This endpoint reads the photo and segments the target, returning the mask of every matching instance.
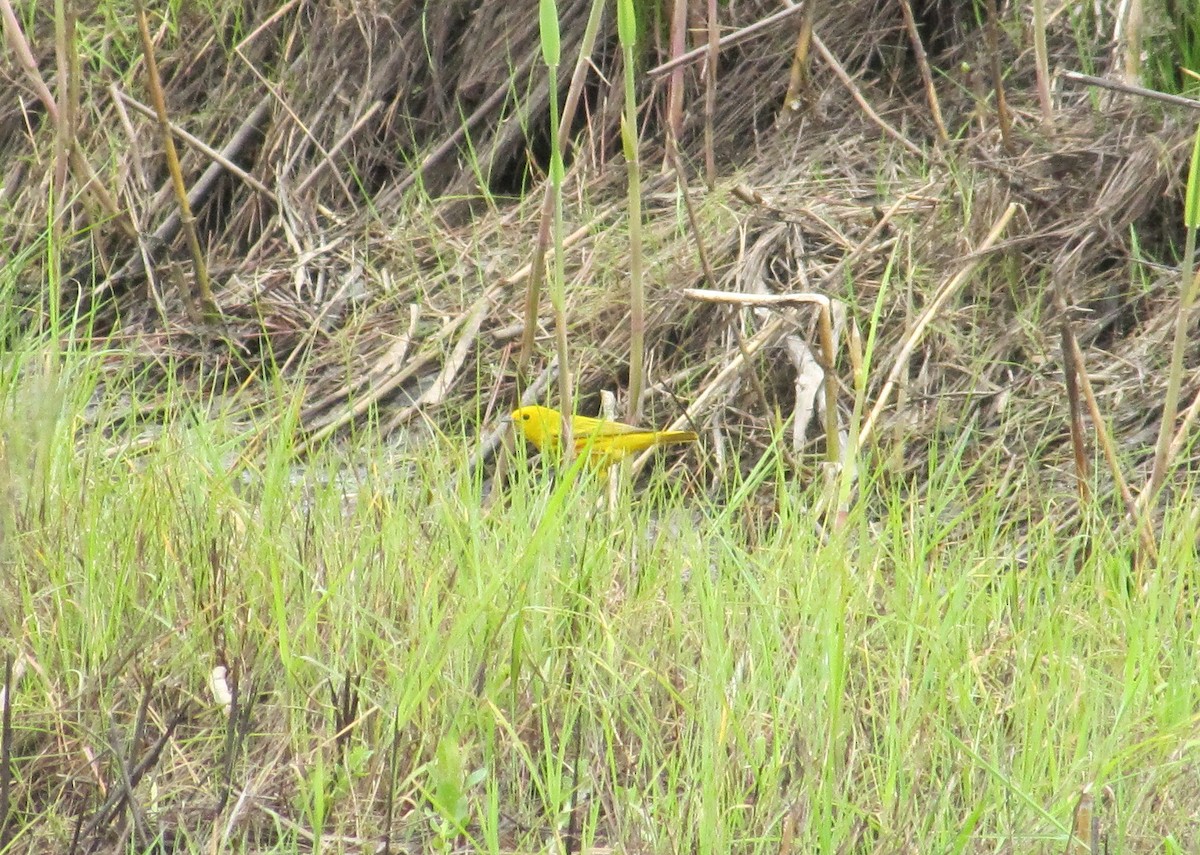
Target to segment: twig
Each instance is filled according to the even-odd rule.
[[[948,142],[949,137],[945,127],[936,90],[926,52],[917,27],[910,0],[898,0],[905,21],[905,25],[923,83],[932,118],[936,127],[939,141],[944,144]]]
[[[713,290],[685,289],[683,295],[697,301],[749,306],[792,306],[815,305],[819,308],[818,323],[821,351],[826,363],[821,366],[824,373],[825,410],[826,456],[828,462],[836,463],[838,459],[838,441],[836,393],[833,370],[836,360],[832,320],[833,300],[825,295],[813,293],[779,294],[753,294]],[[748,359],[746,346],[741,345],[742,355]]]
[[[1088,483],[1089,469],[1084,438],[1082,414],[1079,404],[1079,386],[1078,377],[1084,368],[1075,361],[1075,350],[1071,343],[1074,337],[1068,316],[1064,313],[1060,326],[1060,334],[1064,376],[1066,385],[1070,432],[1075,465],[1076,479],[1081,502],[1087,502],[1090,494]]]
[[[702,302],[743,305],[748,306],[792,306],[815,305],[829,307],[832,302],[830,297],[817,293],[769,294],[759,294],[689,288],[682,291],[683,296]]]
[[[327,166],[333,166],[332,158],[385,104],[380,100],[376,100],[356,120],[348,130],[325,152],[320,160],[295,189],[294,193],[298,195],[308,187],[311,183],[322,171]]]
[[[926,156],[921,148],[909,140],[877,114],[864,97],[848,73],[820,38],[814,30],[812,34],[812,43],[835,74],[847,88],[855,101],[871,121],[877,125],[885,134],[899,143],[908,151],[918,157]]]
[[[1000,23],[996,0],[984,0],[987,13],[987,22],[985,26],[985,39],[988,48],[989,70],[996,99],[996,108],[1002,143],[1005,151],[1011,154],[1015,151],[1011,133],[1011,118],[1006,97],[999,53],[1000,49],[999,36]]]
[[[240,126],[220,152],[223,159],[228,160],[242,150],[259,131],[261,124],[268,116],[271,104],[271,96],[267,96],[259,101],[255,108]],[[214,190],[218,180],[225,172],[225,167],[219,162],[212,162],[193,185],[188,195],[189,205],[193,208],[200,207]],[[127,278],[140,275],[146,268],[144,254],[140,252],[132,255],[120,269],[96,286],[92,293],[93,300]],[[180,211],[176,208],[149,237],[149,244],[153,250],[173,240],[178,233],[182,221]]]
[[[57,128],[62,120],[60,110],[48,87],[38,71],[37,66],[19,23],[8,0],[0,0],[0,13],[6,40],[18,63],[25,72],[30,85],[42,103],[51,122]],[[72,171],[83,186],[95,199],[107,219],[115,223],[128,238],[136,238],[137,231],[127,211],[119,207],[107,188],[99,179],[82,153],[76,139],[69,139],[68,158]]]
[[[1165,93],[1126,83],[1093,76],[1070,71],[1062,72],[1062,78],[1068,81],[1098,87],[1117,92],[1151,99],[1200,111],[1200,101],[1177,95]]]
[[[268,28],[275,22],[290,12],[293,7],[299,4],[303,0],[289,0],[289,2],[284,3],[269,16],[258,25],[255,29],[244,37],[238,44],[234,46],[234,52],[241,55],[242,49],[258,36],[262,32]]]
[[[802,17],[793,52],[793,58],[789,75],[789,82],[782,109],[784,116],[798,108],[802,91],[809,88],[810,80],[809,65],[812,40],[813,20],[812,8],[809,4],[806,14]]]
[[[722,37],[718,44],[718,48],[726,48],[749,38],[802,11],[806,4],[802,2],[788,7],[776,13]],[[667,74],[678,66],[689,64],[708,55],[710,51],[710,45],[705,45],[681,55],[646,72],[652,78]]]
[[[383,841],[380,855],[391,855],[392,835],[392,828],[395,810],[396,796],[395,791],[398,778],[401,711],[397,708],[394,713],[392,731],[388,754],[387,765],[383,833]]]
[[[222,152],[214,149],[206,143],[173,123],[168,122],[168,127],[174,135],[224,169],[273,201],[277,201],[276,194],[258,179],[234,163],[230,158],[237,150]],[[139,113],[150,118],[157,118],[153,108],[143,104],[112,85],[110,89],[111,94]],[[234,137],[239,140],[239,150],[244,145],[245,137]]]
[[[860,445],[864,445],[869,439],[873,429],[907,365],[909,359],[927,328],[948,300],[974,274],[980,263],[980,253],[994,246],[1019,208],[1018,203],[1010,203],[995,223],[977,250],[974,257],[941,287],[924,310],[903,344],[873,408],[864,420],[859,436]]]
[[[117,751],[118,739],[115,723],[110,729],[110,739],[112,743],[121,790],[126,805],[129,809],[133,827],[133,837],[139,849],[145,849],[151,837],[146,815],[134,792],[135,788],[131,774],[132,757],[136,745],[140,744],[146,712],[150,699],[151,686],[147,685],[137,715],[133,737],[126,743],[124,751]]]
[[[707,0],[707,63],[705,69],[704,134],[705,180],[710,190],[715,186],[717,175],[715,159],[714,123],[716,99],[717,73],[720,41],[717,20],[717,0]]]
[[[1053,106],[1051,97],[1046,34],[1046,23],[1045,0],[1033,0],[1033,8],[1034,46],[1038,100],[1042,115],[1043,127],[1046,132],[1053,132]]]
[[[385,435],[396,429],[423,408],[441,403],[450,389],[453,382],[466,359],[475,341],[488,309],[489,301],[480,298],[472,308],[463,325],[463,332],[433,383],[414,403],[396,412],[382,428]]]
[[[1084,356],[1076,338],[1069,327],[1065,327],[1064,341],[1070,352],[1070,360],[1077,368],[1077,378],[1095,430],[1098,442],[1103,452],[1116,488],[1131,520],[1137,529],[1143,550],[1152,560],[1157,553],[1154,537],[1146,517],[1138,512],[1138,505],[1123,476],[1115,447],[1091,385],[1086,368]],[[1053,299],[1059,312],[1066,312],[1065,297],[1056,289]]]
[[[178,726],[191,711],[191,702],[185,701],[168,720],[161,734],[132,768],[128,770],[127,782],[129,787],[136,788],[145,773],[157,763],[163,750],[174,734]],[[112,788],[108,798],[85,827],[85,833],[90,836],[98,831],[109,819],[113,811],[121,807],[126,795],[126,786]]]
[[[220,310],[211,291],[206,263],[195,228],[195,219],[188,200],[188,195],[172,134],[147,17],[143,0],[135,0],[135,9],[146,66],[149,89],[160,127],[167,164],[180,213],[180,222],[185,234],[193,262],[196,286],[194,295],[185,288],[181,295],[185,300],[192,297],[207,321],[217,321],[220,317]]]

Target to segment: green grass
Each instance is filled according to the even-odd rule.
[[[432,445],[413,460],[393,460],[371,442],[296,465],[285,424],[261,457],[246,456],[246,426],[190,408],[139,442],[88,425],[129,405],[100,383],[99,357],[69,351],[48,371],[42,342],[27,341],[4,360],[4,649],[21,675],[12,688],[14,785],[7,851],[65,851],[80,815],[85,828],[121,777],[117,757],[141,758],[179,706],[188,705],[169,745],[133,791],[149,835],[168,830],[190,851],[285,852],[320,843],[331,851],[358,851],[357,839],[381,840],[391,790],[394,845],[495,852],[536,851],[567,834],[573,805],[583,842],[624,851],[778,852],[785,825],[795,830],[792,851],[1062,851],[1082,787],[1093,786],[1113,851],[1151,851],[1170,834],[1185,851],[1195,848],[1197,734],[1195,505],[1186,495],[1172,512],[1160,570],[1141,593],[1130,589],[1130,542],[1099,511],[1077,532],[1057,531],[1054,511],[1074,496],[1044,495],[1044,514],[1012,518],[1013,482],[973,496],[953,446],[936,460],[928,487],[869,480],[842,536],[823,540],[808,509],[814,497],[765,466],[724,505],[685,494],[680,474],[658,472],[647,490],[624,496],[613,513],[597,508],[597,485],[552,478],[538,465],[522,466],[500,500],[484,508],[480,484],[463,473],[472,435]],[[208,687],[217,663],[237,674],[244,724],[235,727]],[[746,518],[766,495],[777,507],[751,538]],[[107,848],[119,842],[117,820],[100,829]]]
[[[1006,479],[981,489],[983,462],[966,457],[974,427],[948,416],[938,437],[903,437],[929,464],[919,480],[866,456],[847,526],[834,536],[813,513],[818,485],[798,484],[770,451],[748,475],[705,497],[707,455],[690,450],[607,509],[597,484],[557,477],[518,452],[514,479],[491,497],[466,464],[482,425],[464,424],[435,439],[386,445],[366,426],[350,440],[297,462],[295,424],[300,391],[278,378],[251,415],[231,401],[200,399],[177,379],[154,384],[115,352],[81,348],[66,331],[73,303],[42,313],[46,334],[22,334],[7,317],[0,378],[0,656],[12,661],[11,799],[0,821],[0,853],[55,851],[140,851],[161,835],[179,852],[370,851],[387,836],[394,851],[535,852],[611,847],[614,852],[1065,852],[1079,796],[1090,787],[1109,852],[1200,850],[1199,742],[1196,501],[1184,490],[1167,512],[1158,568],[1140,588],[1131,569],[1135,543],[1115,506],[1089,507],[1071,528],[1077,497],[1068,479],[1016,465],[995,467]],[[1031,330],[1044,326],[1042,288],[1009,266],[957,318],[979,327],[991,305],[1012,299]],[[1059,443],[1066,428],[1009,407],[1001,418],[1009,455],[1043,459],[1028,446]],[[469,255],[441,237],[419,183],[395,219],[430,218],[430,267],[442,275]],[[883,280],[917,303],[927,277],[911,242]],[[0,270],[0,295],[16,295],[19,272],[41,258],[53,284],[59,247],[38,244]],[[126,69],[134,42],[85,38],[86,65]],[[950,162],[960,199],[947,228],[967,230],[978,179]],[[891,304],[862,290],[869,354]],[[237,42],[246,23],[208,3],[226,44]],[[229,708],[214,694],[214,668],[227,665],[238,702]],[[447,300],[440,277],[412,292],[423,307]],[[600,252],[590,289],[625,268]],[[109,10],[83,28],[123,30]],[[723,201],[700,212],[736,224]],[[478,293],[467,275],[451,303]],[[476,152],[468,147],[468,168],[482,176]],[[133,798],[115,802],[129,776]]]

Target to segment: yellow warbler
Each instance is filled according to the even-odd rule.
[[[650,431],[615,421],[573,415],[571,421],[573,442],[576,453],[588,452],[590,462],[602,468],[619,461],[627,455],[658,445],[696,442],[699,436],[691,431]],[[526,406],[512,412],[514,428],[541,451],[559,451],[562,429],[562,417],[559,411],[543,406]]]

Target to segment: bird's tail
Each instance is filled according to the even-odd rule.
[[[657,444],[676,444],[689,443],[698,441],[698,435],[692,431],[664,431],[655,433],[655,440]]]

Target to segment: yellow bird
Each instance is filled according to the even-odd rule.
[[[697,434],[691,431],[650,431],[616,421],[573,415],[571,420],[573,442],[576,453],[587,453],[592,464],[604,469],[628,455],[659,445],[689,443],[699,440]],[[559,411],[544,406],[525,406],[513,412],[512,419],[516,430],[541,451],[559,451],[562,429],[562,417]]]

